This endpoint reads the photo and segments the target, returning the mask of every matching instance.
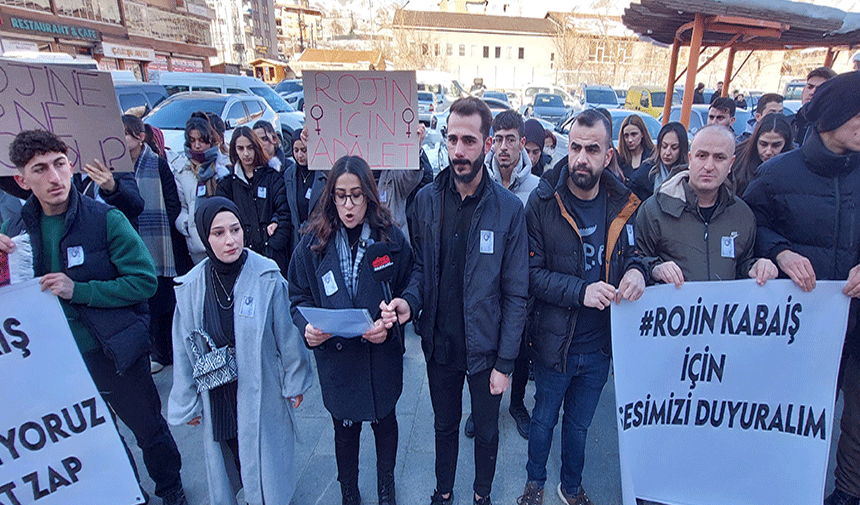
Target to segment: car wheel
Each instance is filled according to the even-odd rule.
[[[292,138],[293,132],[291,129],[284,127],[282,130],[282,137],[281,146],[287,158],[292,157]]]

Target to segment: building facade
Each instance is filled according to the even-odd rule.
[[[248,70],[250,62],[259,58],[278,59],[278,33],[274,0],[207,0],[215,13],[213,28],[214,45],[217,50],[216,64],[235,64],[244,70]]]

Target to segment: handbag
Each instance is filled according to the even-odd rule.
[[[201,328],[193,330],[189,336],[191,346],[195,359],[193,366],[192,375],[196,383],[198,394],[237,380],[238,376],[238,371],[234,347],[228,346],[217,348],[208,333]],[[202,338],[210,348],[209,352],[202,354],[195,341],[198,336]]]

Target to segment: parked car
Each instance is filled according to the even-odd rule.
[[[113,84],[121,113],[134,115],[138,117],[143,117],[169,96],[163,86],[155,83],[141,82],[122,82]]]
[[[783,96],[785,100],[800,100],[801,98],[802,92],[806,85],[806,79],[796,79],[787,83],[784,90]]]
[[[184,144],[184,135],[185,125],[191,114],[197,111],[217,113],[225,123],[226,128],[224,141],[229,144],[234,129],[239,126],[251,126],[260,119],[269,121],[277,131],[281,131],[280,118],[263,98],[255,95],[241,94],[221,94],[209,92],[192,91],[177,93],[165,100],[144,118],[144,122],[161,129],[164,135],[167,159],[174,171],[181,169],[185,163]]]
[[[432,117],[436,110],[436,103],[437,99],[434,93],[427,91],[418,91],[417,96],[419,121],[429,127]]]
[[[521,101],[519,93],[517,91],[509,90],[505,91],[508,101],[511,105],[514,110],[519,110],[521,105]]]
[[[507,103],[510,108],[510,102],[506,93],[502,91],[490,90],[485,90],[482,95],[482,98],[486,99],[488,98],[501,101]]]
[[[433,115],[429,128],[425,137],[424,144],[425,153],[427,153],[435,173],[437,173],[448,163],[447,154],[447,145],[445,141],[447,133],[447,122],[450,111],[448,109]],[[498,100],[493,98],[481,98],[489,107],[492,114],[493,118],[502,111],[511,109],[510,104],[505,101]]]
[[[275,88],[275,91],[289,104],[297,111],[304,111],[304,102],[303,81],[300,79],[285,79],[278,84]]]
[[[565,105],[561,97],[554,94],[539,93],[533,96],[533,104],[526,106],[524,117],[533,117],[545,120],[553,124],[559,124],[567,118],[571,113],[571,109]]]
[[[643,119],[649,134],[655,144],[657,137],[662,126],[660,122],[651,115],[641,112],[628,109],[608,109],[612,119],[613,144],[617,149],[618,145],[618,139],[621,125],[625,118],[630,115],[638,115]],[[576,116],[572,116],[553,131],[557,138],[556,153],[557,156],[566,156],[568,149],[570,128]]]
[[[628,90],[624,108],[645,112],[656,118],[662,113],[666,98],[666,88],[657,86],[631,86]],[[679,93],[675,91],[672,98],[672,105],[681,105],[681,98]]]
[[[694,104],[691,109],[691,116],[688,131],[689,137],[691,140],[697,131],[707,124],[708,116],[710,105]],[[737,109],[735,113],[735,121],[732,126],[735,135],[739,136],[746,130],[747,124],[752,115],[748,110],[741,109]],[[670,112],[669,121],[680,121],[681,111],[681,106],[673,106]],[[662,125],[662,113],[658,120]]]
[[[582,110],[582,106],[578,99],[573,97],[561,87],[554,85],[543,85],[534,84],[526,86],[523,90],[522,101],[520,113],[524,112],[525,107],[533,103],[535,94],[553,94],[559,96],[567,107],[576,112]]]
[[[276,130],[281,133],[285,152],[291,152],[291,146],[289,140],[293,132],[301,129],[304,124],[304,114],[297,111],[280,96],[267,84],[258,78],[247,76],[209,73],[160,72],[158,79],[159,83],[163,85],[169,94],[186,91],[204,91],[231,94],[246,93],[262,97],[271,108],[279,116],[281,128]]]
[[[619,108],[620,104],[617,96],[615,92],[610,86],[600,85],[582,85],[578,91],[576,96],[581,103],[583,108],[596,108],[600,107],[609,109],[614,108]]]
[[[623,88],[618,87],[614,88],[613,88],[615,92],[618,99],[619,104],[623,105],[625,103],[627,92],[627,88]]]

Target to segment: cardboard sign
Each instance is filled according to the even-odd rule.
[[[845,281],[817,281],[814,291],[805,294],[789,280],[771,280],[762,288],[752,280],[737,281],[685,283],[679,290],[672,285],[648,287],[640,300],[613,305],[611,314],[619,447],[624,505],[635,505],[635,498],[668,505],[684,505],[822,503],[831,441],[837,376],[846,327],[850,299],[841,293]]]
[[[419,161],[417,88],[414,71],[379,72],[369,71],[304,71],[303,76],[305,95],[306,124],[309,132],[308,146],[309,168],[315,170],[329,170],[340,157],[347,155],[359,156],[368,162],[372,169],[419,169]]]
[[[0,380],[4,385],[0,394],[0,504],[82,504],[129,505],[143,502],[143,498],[108,408],[93,383],[77,347],[57,298],[48,292],[41,292],[38,280],[0,288]]]
[[[20,131],[40,129],[56,133],[69,147],[68,157],[75,170],[80,171],[83,165],[97,159],[116,171],[132,171],[133,165],[124,143],[124,129],[110,73],[52,65],[0,60],[0,176],[14,175],[17,171],[8,156],[10,143]]]

